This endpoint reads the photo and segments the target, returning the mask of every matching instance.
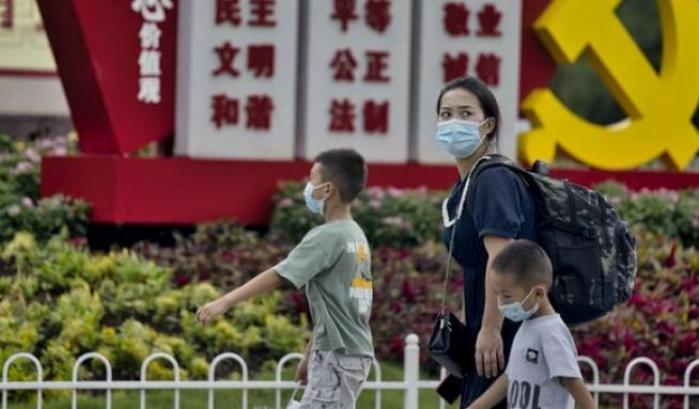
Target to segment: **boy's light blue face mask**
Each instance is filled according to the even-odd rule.
[[[313,192],[317,189],[323,186],[325,183],[314,187],[310,180],[306,185],[303,193],[305,202],[308,209],[313,213],[317,214],[322,215],[324,211],[324,207],[325,199],[320,200],[313,198]]]
[[[474,121],[470,121],[458,119],[445,121],[437,123],[436,139],[443,149],[456,158],[466,158],[472,155],[481,143],[480,128],[486,121],[479,123]]]
[[[519,322],[528,319],[535,314],[538,310],[540,305],[538,302],[529,310],[524,310],[523,304],[533,293],[534,289],[532,289],[523,300],[506,304],[502,304],[498,303],[498,308],[505,318],[512,320],[510,321]]]

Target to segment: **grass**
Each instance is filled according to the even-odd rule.
[[[180,391],[180,409],[208,409],[208,391]],[[215,409],[242,409],[242,391],[220,390],[215,393]],[[122,391],[112,393],[112,409],[131,409],[140,407],[140,393],[136,391]],[[275,391],[249,391],[248,400],[248,408],[253,409],[271,409],[275,407]],[[172,391],[152,391],[147,393],[147,409],[172,409],[174,404]],[[83,392],[79,394],[78,409],[105,409],[104,391],[91,393]],[[404,403],[402,391],[382,391],[382,409],[402,409]],[[403,371],[401,367],[389,364],[381,364],[383,380],[396,381],[403,379]],[[438,408],[439,402],[436,392],[429,390],[422,390],[419,397],[421,408]],[[71,404],[70,396],[51,398],[45,398],[43,407],[47,409],[69,409]],[[374,408],[375,391],[366,390],[362,392],[356,408]],[[7,409],[36,409],[36,401],[10,403]],[[264,372],[250,378],[261,380],[273,380],[273,372]],[[282,407],[283,409],[292,391],[282,391]],[[293,369],[287,369],[284,373],[283,379],[291,379],[293,375]],[[427,375],[423,374],[423,379],[428,379]]]

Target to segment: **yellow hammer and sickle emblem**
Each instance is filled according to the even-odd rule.
[[[679,170],[685,168],[696,155],[699,145],[699,133],[691,121],[699,102],[699,0],[658,0],[663,36],[663,54],[659,74],[651,65],[616,15],[615,10],[622,0],[554,0],[534,25],[535,30],[557,63],[572,63],[583,53],[629,118],[610,126],[594,124],[574,114],[548,89],[535,89],[522,104],[523,113],[533,123],[533,130],[522,135],[519,140],[519,152],[521,160],[530,164],[539,159],[552,163],[557,147],[583,163],[603,170],[619,170],[632,169],[666,154],[672,165]]]

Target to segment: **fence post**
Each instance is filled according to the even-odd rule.
[[[409,334],[406,338],[406,342],[404,350],[404,379],[406,387],[404,397],[404,409],[419,409],[419,388],[418,390],[420,356],[419,341],[419,337],[415,334]]]

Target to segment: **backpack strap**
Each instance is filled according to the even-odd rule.
[[[530,184],[529,179],[531,176],[528,172],[517,165],[512,160],[505,156],[496,154],[486,156],[486,160],[480,163],[477,167],[472,170],[473,174],[471,176],[471,186],[474,186],[479,176],[484,172],[489,169],[500,167],[505,167],[520,177],[528,187]],[[471,188],[466,197],[466,211],[472,216],[474,215],[475,205],[475,189]]]

